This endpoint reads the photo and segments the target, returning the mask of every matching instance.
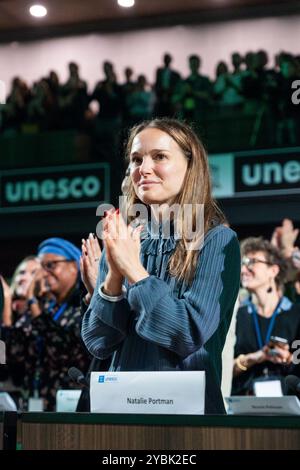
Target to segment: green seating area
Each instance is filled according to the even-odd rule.
[[[92,138],[87,134],[79,133],[74,130],[55,131],[38,133],[30,133],[28,129],[23,129],[27,132],[17,133],[13,132],[0,135],[0,169],[9,169],[78,163],[84,163],[103,160],[103,154],[100,159],[92,150]],[[234,151],[249,150],[257,148],[268,148],[272,147],[268,137],[266,118],[260,119],[260,115],[238,115],[215,111],[209,111],[205,121],[197,126],[200,135],[209,153],[221,153]],[[108,141],[104,143],[103,148],[109,149]],[[107,162],[109,163],[110,154],[107,150]]]

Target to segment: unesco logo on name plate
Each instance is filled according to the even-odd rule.
[[[110,376],[100,375],[98,379],[99,384],[100,383],[111,382],[117,382],[118,380],[119,379],[115,376]]]

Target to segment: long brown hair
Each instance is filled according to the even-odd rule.
[[[204,146],[190,126],[183,122],[173,119],[167,118],[155,119],[143,122],[132,128],[127,144],[126,152],[126,156],[129,161],[132,144],[135,137],[142,131],[147,128],[153,128],[158,129],[166,133],[178,144],[188,161],[187,169],[181,190],[174,199],[173,203],[184,207],[185,203],[193,206],[193,224],[195,227],[196,221],[196,204],[202,204],[204,208],[204,234],[216,224],[225,222],[225,218],[212,196],[211,191],[211,182],[207,155]],[[187,250],[187,244],[191,240],[187,240],[185,227],[183,225],[182,230],[182,236],[176,245],[175,250],[170,259],[169,266],[169,270],[170,274],[181,280],[191,283],[195,271],[199,252],[198,250]],[[133,204],[142,203],[136,195],[131,179],[130,178],[125,195],[127,198],[127,213],[129,213],[130,208]],[[179,221],[179,226],[182,222],[183,221]]]

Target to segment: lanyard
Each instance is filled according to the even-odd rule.
[[[54,320],[57,321],[66,309],[68,304],[66,301],[64,304],[62,304],[53,317]]]
[[[254,304],[251,304],[251,306],[256,335],[259,348],[260,349],[262,349],[264,345],[268,344],[269,341],[274,327],[276,317],[280,311],[283,299],[284,298],[281,298],[275,310],[272,315],[267,332],[265,339],[265,342],[263,343],[261,331],[258,320],[258,314]]]
[[[53,311],[56,305],[56,302],[54,301],[50,302],[50,303],[48,307],[48,311],[52,316],[52,317],[55,321],[58,320],[65,310],[66,310],[68,303],[66,302],[60,306],[60,308],[54,313]]]

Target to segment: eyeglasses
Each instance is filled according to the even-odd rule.
[[[41,266],[44,270],[48,271],[52,271],[55,270],[57,264],[62,262],[69,263],[67,262],[72,262],[75,260],[58,259],[60,260],[57,260],[41,262]]]
[[[273,264],[267,261],[263,260],[262,260],[255,258],[253,258],[243,257],[241,261],[241,265],[246,267],[249,268],[254,265],[258,263],[262,263],[267,265],[271,265]]]

